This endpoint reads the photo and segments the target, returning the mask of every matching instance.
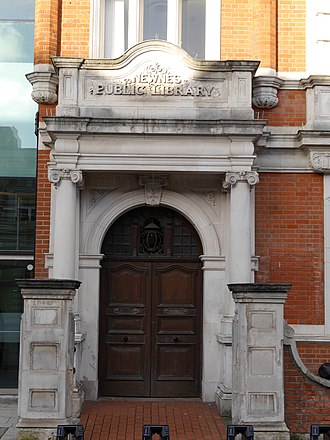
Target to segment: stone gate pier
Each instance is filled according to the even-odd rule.
[[[33,435],[39,439],[44,440],[55,437],[57,424],[72,424],[73,409],[74,341],[74,319],[72,311],[72,300],[81,282],[75,280],[43,279],[32,279],[18,281],[24,301],[24,310],[21,323],[21,339],[19,380],[17,438],[25,438],[29,435]]]
[[[235,302],[235,314],[233,322],[233,357],[232,424],[254,425],[255,440],[289,440],[289,431],[284,420],[283,356],[284,322],[283,316],[284,310],[284,304],[291,286],[287,284],[228,284]]]

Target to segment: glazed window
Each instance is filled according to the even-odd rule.
[[[99,29],[99,39],[104,40],[92,47],[92,57],[98,57],[114,58],[119,56],[135,44],[141,41],[152,39],[167,40],[182,47],[192,56],[197,59],[219,59],[220,55],[220,0],[104,0],[104,14],[101,8],[95,10],[100,16],[100,21],[94,16],[94,23],[100,22]],[[97,32],[96,28],[93,33],[95,43]]]
[[[205,24],[206,2],[205,0],[182,0],[182,28],[181,39],[183,48],[194,57],[199,58],[205,58]]]

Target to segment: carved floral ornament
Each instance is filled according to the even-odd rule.
[[[330,153],[320,152],[311,152],[309,156],[309,160],[312,168],[316,171],[321,172],[330,172]]]
[[[42,72],[33,72],[26,75],[27,78],[33,87],[31,96],[33,100],[39,104],[52,104],[57,101],[57,97],[58,75],[53,72],[47,71]]]
[[[251,172],[230,172],[226,173],[224,182],[223,183],[223,188],[228,190],[229,189],[238,182],[240,181],[244,181],[250,185],[251,186],[252,186],[256,185],[259,181],[259,177],[258,173],[254,171],[249,171]]]
[[[62,179],[63,180],[71,180],[72,184],[77,184],[79,189],[83,188],[84,181],[82,171],[80,170],[60,169],[50,168],[48,172],[48,178],[50,182],[54,184],[55,188],[57,188]]]
[[[258,76],[253,79],[253,97],[252,101],[254,106],[260,108],[271,108],[275,107],[278,103],[278,90],[284,82],[282,79],[276,77],[268,76]]]

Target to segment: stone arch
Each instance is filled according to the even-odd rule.
[[[104,198],[102,203],[94,208],[91,214],[92,218],[88,218],[88,222],[89,226],[83,248],[84,252],[90,254],[99,254],[105,234],[114,221],[127,211],[134,208],[145,205],[145,200],[143,190],[136,190],[124,194],[120,196],[109,205]],[[221,255],[221,250],[219,240],[217,234],[210,218],[203,208],[192,199],[178,193],[168,190],[164,190],[161,201],[161,205],[177,210],[180,213],[194,226],[201,240],[204,255],[217,256]]]

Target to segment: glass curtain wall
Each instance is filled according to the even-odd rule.
[[[15,280],[19,278],[31,277],[33,273],[33,263],[35,220],[36,162],[36,137],[34,133],[34,122],[37,109],[31,98],[31,87],[24,75],[33,70],[34,0],[1,0],[0,17],[0,153],[0,318],[0,389],[17,388],[20,318],[22,311],[22,299]]]

